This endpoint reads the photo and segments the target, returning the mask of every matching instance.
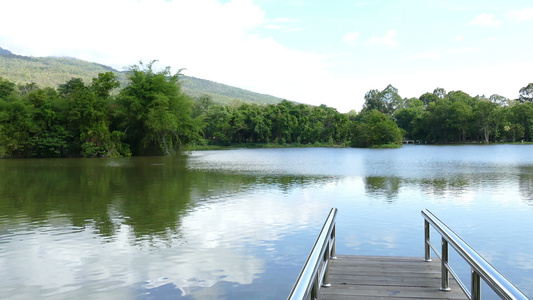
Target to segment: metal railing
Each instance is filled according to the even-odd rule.
[[[441,260],[441,290],[446,291],[450,291],[449,280],[450,272],[469,299],[477,300],[481,298],[481,280],[482,278],[493,291],[503,299],[529,299],[519,290],[465,242],[440,220],[428,210],[422,210],[422,214],[424,218],[425,246],[425,261],[431,261],[431,248]],[[471,267],[471,283],[470,290],[466,287],[456,274],[448,263],[449,261],[448,250],[450,244],[456,251]],[[430,235],[430,225],[432,225],[441,236],[441,256],[436,248],[431,242]]]
[[[329,263],[330,259],[335,259],[335,232],[337,208],[332,208],[328,216],[309,256],[298,278],[287,300],[319,299],[319,289],[322,287],[326,287],[330,286],[329,281]]]

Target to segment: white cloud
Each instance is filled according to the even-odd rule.
[[[486,14],[487,13],[484,13],[477,15],[471,22],[472,25],[487,26],[497,27],[497,26],[501,25],[501,21],[495,20],[494,15]]]
[[[264,26],[264,28],[269,29],[280,30],[285,28],[284,26],[273,24],[268,24]]]
[[[185,74],[219,82],[304,103],[332,106],[343,112],[361,108],[365,93],[371,89],[381,89],[408,76],[404,73],[391,74],[390,65],[380,65],[386,61],[394,60],[401,63],[406,54],[396,50],[388,60],[377,58],[376,46],[396,48],[401,44],[396,30],[382,31],[368,40],[362,32],[330,32],[340,38],[326,49],[320,35],[316,35],[316,41],[308,39],[296,49],[280,43],[275,35],[282,32],[301,31],[304,24],[310,24],[304,15],[298,14],[298,20],[288,13],[286,18],[266,18],[267,14],[254,0],[116,0],[112,1],[100,0],[50,0],[0,1],[0,11],[10,11],[0,17],[0,46],[17,54],[37,56],[71,56],[111,66],[121,70],[125,66],[157,59],[162,66],[171,66],[174,71],[186,67]],[[450,37],[455,39],[458,50],[441,49],[423,52],[425,45],[409,45],[416,51],[407,54],[409,63],[404,69],[422,70],[428,68],[428,59],[432,66],[431,92],[436,86],[452,89],[445,77],[439,77],[439,73],[448,71],[453,65],[438,65],[438,58],[475,50],[461,44],[468,38],[468,46],[490,51],[474,43],[465,32],[458,32]],[[398,87],[402,96],[419,96],[425,80],[431,80],[425,76],[410,76],[412,82]],[[360,47],[356,53],[348,52],[341,62],[333,53],[343,42],[372,45],[376,47]],[[485,12],[477,16],[471,23],[476,25],[497,26],[503,23]],[[515,20],[527,20],[531,8],[508,13]],[[425,41],[410,37],[413,32],[401,32],[401,40]],[[468,65],[469,61],[459,61],[460,54],[447,64]],[[506,79],[494,84],[496,86],[512,85]],[[335,71],[343,70],[334,75],[330,62],[338,62]],[[406,94],[410,86],[415,90],[415,94]],[[494,37],[503,40],[498,31],[494,32]],[[367,61],[377,61],[370,68]],[[311,31],[315,26],[310,25],[305,30]],[[516,96],[495,92],[511,98]],[[523,78],[529,78],[529,74],[522,74]],[[510,74],[520,73],[509,69]],[[296,38],[291,44],[299,43]],[[518,83],[524,80],[516,77]]]
[[[418,59],[427,59],[434,60],[439,58],[443,56],[438,52],[436,51],[427,51],[425,52],[421,52],[414,55],[413,58]]]
[[[449,52],[453,54],[468,53],[476,52],[479,50],[476,48],[470,47],[467,47],[463,48],[458,48],[450,50]]]
[[[509,18],[515,21],[524,21],[533,19],[533,8],[529,7],[527,7],[520,10],[516,10],[510,11],[507,15]]]
[[[295,24],[299,23],[299,21],[295,19],[287,18],[277,18],[273,20],[264,21],[267,23],[263,27],[268,29],[281,30],[288,32],[296,32],[305,30],[304,28],[296,27],[295,28]]]
[[[277,23],[296,23],[300,22],[296,19],[290,18],[277,18],[273,20],[272,21],[272,22]]]
[[[119,70],[142,61],[159,60],[159,64],[172,67],[174,71],[185,67],[184,74],[211,80],[304,103],[317,103],[325,99],[318,96],[324,78],[333,76],[327,71],[324,55],[290,49],[270,37],[254,35],[249,32],[267,25],[292,26],[298,22],[293,19],[276,19],[269,22],[265,17],[265,12],[250,0],[233,0],[224,4],[216,0],[187,0],[175,1],[153,0],[118,0],[114,1],[96,0],[88,2],[52,0],[47,0],[0,2],[0,11],[24,12],[24,17],[19,13],[5,14],[0,20],[0,28],[11,28],[0,33],[0,45],[17,54],[37,56],[70,56],[111,66]],[[289,32],[303,30],[298,28],[288,28]],[[32,22],[20,22],[21,18]]]
[[[396,43],[395,38],[397,34],[395,30],[390,30],[383,36],[373,36],[368,42],[368,44],[373,45],[384,45],[392,47],[396,47],[397,45],[397,41]]]
[[[360,35],[359,32],[348,32],[350,33],[346,33],[343,38],[343,42],[347,43],[348,44],[355,44],[358,39],[359,35]]]

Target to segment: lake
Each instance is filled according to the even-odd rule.
[[[337,206],[337,254],[350,254],[424,257],[422,211],[427,208],[451,228],[528,296],[533,296],[533,145],[473,145],[451,146],[406,145],[399,149],[316,148],[250,149],[187,152],[177,157],[144,157],[105,159],[34,159],[0,160],[0,299],[286,299],[330,209]],[[451,252],[450,259],[468,285],[469,269]],[[497,298],[483,285],[487,298]]]

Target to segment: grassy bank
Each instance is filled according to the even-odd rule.
[[[253,148],[300,148],[323,147],[336,147],[340,148],[349,147],[348,145],[339,145],[327,143],[314,143],[310,144],[290,143],[278,144],[280,143],[234,143],[227,145],[188,145],[185,150],[191,151],[198,150],[219,150],[230,149]]]

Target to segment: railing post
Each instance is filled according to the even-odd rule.
[[[441,264],[441,291],[449,291],[451,290],[449,286],[449,272],[447,267],[449,259],[448,250],[448,242],[443,236],[442,241],[442,248],[441,253],[442,257]]]
[[[337,259],[336,254],[336,224],[334,224],[331,235],[332,245],[330,257],[330,259]]]
[[[323,264],[325,264],[325,270],[324,275],[322,281],[322,287],[330,287],[331,285],[329,281],[329,263],[331,244],[331,239],[328,243],[327,247],[327,251],[323,253]]]
[[[430,262],[431,260],[430,243],[429,245],[430,237],[430,226],[429,222],[425,219],[424,220],[424,235],[425,255],[425,260],[426,262]]]
[[[471,300],[477,300],[481,299],[481,285],[480,276],[473,268],[471,271]]]
[[[313,289],[314,293],[311,297],[311,299],[316,300],[320,300],[320,278],[316,277]]]

